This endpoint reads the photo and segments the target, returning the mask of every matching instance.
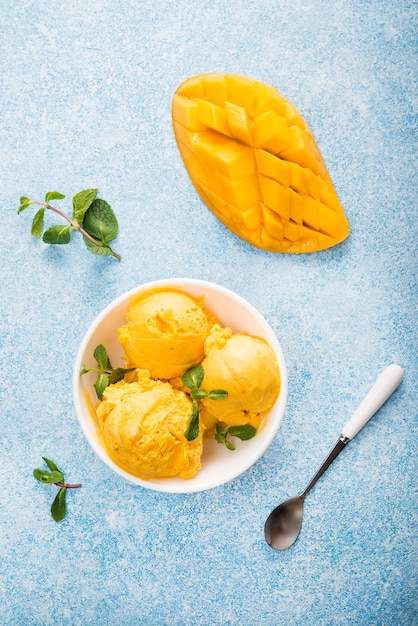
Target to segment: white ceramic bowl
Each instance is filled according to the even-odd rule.
[[[79,348],[74,365],[73,380],[73,394],[78,419],[84,434],[91,447],[103,462],[119,475],[132,483],[150,489],[164,492],[183,493],[202,491],[221,485],[237,477],[250,467],[261,457],[277,434],[285,409],[287,398],[287,373],[283,352],[275,335],[268,323],[256,309],[242,297],[223,287],[203,280],[179,278],[162,280],[144,284],[120,296],[103,310],[89,328]],[[202,460],[202,468],[192,479],[184,480],[178,477],[145,481],[130,474],[122,469],[111,460],[101,442],[99,429],[91,407],[98,402],[93,385],[95,378],[94,372],[79,376],[83,364],[95,365],[93,354],[95,347],[101,343],[105,345],[113,367],[124,366],[121,359],[123,351],[117,340],[116,328],[126,323],[125,314],[128,304],[137,296],[152,289],[161,287],[178,288],[196,297],[203,296],[205,304],[218,318],[223,325],[231,327],[234,332],[244,332],[261,337],[268,341],[277,355],[281,376],[281,389],[279,397],[266,420],[265,425],[253,439],[246,441],[234,440],[235,450],[231,451],[214,440],[205,442]]]

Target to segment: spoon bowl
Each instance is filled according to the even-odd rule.
[[[299,536],[302,524],[304,496],[297,496],[286,501],[275,508],[270,514],[265,523],[265,537],[267,542],[273,549],[280,550],[289,548],[296,540]]]

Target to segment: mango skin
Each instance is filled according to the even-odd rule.
[[[349,234],[349,225],[319,150],[306,122],[294,106],[275,89],[256,80],[235,74],[218,74],[210,73],[189,78],[178,87],[172,100],[172,119],[175,138],[186,168],[194,186],[203,201],[224,225],[239,237],[254,246],[272,252],[301,253],[313,252],[329,248],[343,241]]]

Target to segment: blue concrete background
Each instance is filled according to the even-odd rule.
[[[3,0],[0,7],[0,126],[1,288],[0,297],[1,413],[0,442],[0,623],[7,625],[143,626],[410,625],[417,621],[416,396],[417,364],[417,257],[416,128],[417,92],[416,3],[412,1],[360,0],[233,0],[107,0],[59,2]],[[82,336],[100,310],[121,293],[149,280],[182,276],[207,279],[231,288],[254,304],[271,324],[282,345],[289,370],[289,400],[281,430],[264,456],[240,478],[208,492],[180,496],[153,492],[122,482],[91,452],[78,425],[71,396],[72,365]],[[183,166],[172,132],[170,108],[174,90],[191,75],[213,71],[242,73],[274,86],[302,112],[317,140],[352,228],[348,241],[328,251],[302,256],[273,254],[253,248],[226,230],[200,201]],[[121,231],[114,245],[123,261],[92,256],[76,233],[70,246],[48,246],[29,235],[33,208],[17,216],[19,196],[41,197],[55,188],[68,196],[92,186],[114,207]],[[398,391],[343,453],[307,499],[303,532],[296,545],[283,553],[274,552],[263,542],[263,522],[273,506],[302,490],[379,373],[392,361],[405,368],[405,377]],[[83,488],[68,495],[68,516],[56,525],[47,512],[54,488],[35,482],[31,471],[42,464],[42,454],[55,460],[70,481],[83,483]]]

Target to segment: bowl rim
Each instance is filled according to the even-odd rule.
[[[180,277],[154,280],[143,283],[121,294],[111,301],[95,318],[86,331],[77,351],[73,368],[72,392],[77,418],[82,431],[93,452],[115,473],[132,484],[151,490],[169,493],[189,493],[209,490],[227,483],[240,476],[258,461],[268,448],[278,433],[286,408],[288,393],[288,375],[284,355],[280,344],[271,326],[260,312],[247,300],[232,290],[217,283],[201,279]],[[281,378],[281,386],[279,396],[272,410],[274,419],[266,424],[269,431],[263,442],[247,460],[239,465],[236,470],[225,474],[221,480],[214,476],[212,480],[206,480],[203,486],[192,479],[182,481],[181,485],[171,482],[170,478],[162,479],[144,480],[131,474],[112,461],[96,435],[87,427],[86,418],[86,408],[83,409],[80,385],[80,373],[87,346],[93,334],[109,314],[120,306],[123,302],[127,302],[139,294],[156,289],[162,287],[177,288],[186,292],[188,287],[213,291],[233,300],[247,310],[264,329],[270,343],[277,357]]]

